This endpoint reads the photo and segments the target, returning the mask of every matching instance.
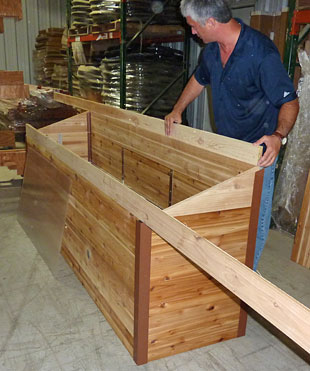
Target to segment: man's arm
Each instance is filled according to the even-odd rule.
[[[173,109],[172,112],[165,117],[165,129],[166,135],[170,135],[173,123],[181,124],[182,120],[182,114],[185,109],[193,100],[199,96],[202,91],[204,87],[203,85],[199,84],[193,75],[188,82]]]
[[[280,133],[282,136],[286,137],[294,125],[299,111],[299,106],[298,99],[285,103],[281,107],[279,112],[278,121],[278,125],[276,131]],[[257,166],[267,167],[273,164],[280,150],[281,146],[281,141],[278,135],[272,135],[268,136],[266,135],[253,144],[258,145],[265,143],[266,147],[267,147],[266,151],[259,161]]]

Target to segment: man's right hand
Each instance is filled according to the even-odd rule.
[[[166,116],[165,117],[165,134],[169,136],[171,134],[172,130],[173,124],[181,124],[182,122],[182,117],[180,113],[176,111],[173,111]]]

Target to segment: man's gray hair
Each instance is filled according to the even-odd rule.
[[[225,23],[229,22],[232,17],[232,13],[229,4],[228,0],[221,0],[217,1],[209,0],[182,0],[180,6],[182,15],[185,17],[189,16],[195,21],[203,25],[204,25],[207,20],[212,17],[217,21],[221,23]]]

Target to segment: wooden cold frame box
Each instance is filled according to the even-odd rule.
[[[246,314],[239,298],[202,269],[188,258],[192,249],[200,253],[201,245],[209,249],[208,271],[218,277],[225,274],[230,281],[235,277],[228,277],[225,268],[232,256],[251,268],[253,260],[263,172],[256,166],[261,150],[251,144],[178,125],[174,129],[170,137],[164,136],[164,121],[77,98],[54,94],[59,101],[75,105],[90,111],[38,130],[27,126],[27,147],[39,153],[72,180],[61,248],[62,254],[134,359],[139,364],[240,336],[245,334]],[[212,253],[223,256],[223,270],[213,262]],[[180,252],[180,246],[186,253]]]

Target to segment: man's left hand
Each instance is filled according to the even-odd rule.
[[[265,167],[271,166],[273,164],[277,157],[281,147],[281,139],[274,135],[267,136],[269,135],[265,135],[253,144],[256,146],[260,145],[264,143],[265,143],[266,147],[266,150],[264,154],[260,159],[258,162],[258,166]]]

